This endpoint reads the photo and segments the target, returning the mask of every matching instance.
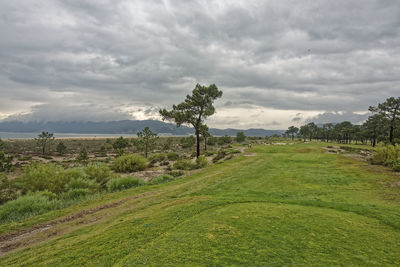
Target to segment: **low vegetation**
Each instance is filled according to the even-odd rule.
[[[36,216],[17,224],[24,215],[13,212],[24,206],[10,200],[0,208],[0,214],[5,214],[2,208],[6,207],[12,218],[4,218],[0,230],[3,234],[13,229],[23,229],[60,218],[73,218],[78,213],[81,217],[55,225],[38,233],[28,233],[9,243],[21,249],[9,252],[2,256],[2,264],[9,266],[34,266],[43,264],[45,258],[48,265],[96,265],[147,266],[158,265],[161,258],[163,266],[194,265],[240,265],[244,266],[283,265],[334,265],[359,266],[382,265],[398,266],[400,227],[400,220],[398,176],[384,167],[353,159],[346,154],[357,151],[349,150],[342,154],[327,153],[322,142],[290,145],[255,145],[243,155],[225,161],[236,149],[225,148],[226,156],[217,164],[179,179],[174,178],[184,171],[173,171],[147,182],[158,186],[148,186],[131,177],[113,178],[107,182],[107,191],[115,192],[99,196],[86,195],[88,186],[68,186],[80,190],[71,192],[81,204],[71,206],[56,213],[46,213],[56,207],[62,207],[65,202],[53,193],[37,193],[25,195],[19,201],[43,203],[29,211]],[[75,169],[71,179],[87,179]],[[39,246],[24,245],[41,242]],[[70,195],[69,202],[76,201]],[[85,167],[79,167],[85,174]],[[91,196],[91,200],[81,202]]]
[[[129,177],[122,177],[120,178],[116,178],[112,179],[107,183],[107,187],[110,192],[120,191],[126,189],[133,187],[139,186],[144,184],[144,183],[141,179],[137,178]]]
[[[112,166],[113,170],[117,171],[118,172],[126,172],[124,173],[130,172],[134,172],[143,170],[147,168],[148,164],[147,159],[139,155],[135,154],[127,154],[129,155],[124,155],[119,157],[114,161]]]
[[[372,164],[377,164],[387,166],[392,168],[396,171],[400,172],[400,146],[396,145],[396,146],[389,145],[387,146],[378,148],[375,153],[371,159]]]

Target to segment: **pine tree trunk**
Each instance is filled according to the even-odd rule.
[[[200,131],[196,130],[196,142],[197,140],[196,145],[196,157],[198,158],[200,155],[200,139],[199,132]]]
[[[393,136],[394,128],[392,124],[390,127],[390,130],[389,141],[392,145],[393,143]]]

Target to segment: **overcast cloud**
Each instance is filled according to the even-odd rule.
[[[216,1],[166,0],[162,1],[74,0],[32,0],[16,1],[0,0],[0,119],[86,121],[158,118],[157,110],[183,100],[197,83],[206,84],[215,83],[225,94],[216,102],[217,114],[208,120],[213,127],[284,129],[291,124],[297,125],[312,120],[319,122],[350,120],[356,124],[365,118],[362,112],[391,96],[400,96],[400,4],[398,0],[337,0]]]

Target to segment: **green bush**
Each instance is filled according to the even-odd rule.
[[[15,199],[16,197],[17,196],[16,191],[12,186],[9,180],[5,174],[1,173],[0,174],[0,204],[2,204],[8,201]]]
[[[8,202],[1,206],[0,207],[0,222],[3,223],[11,221],[20,220],[32,216],[45,213],[52,210],[59,208],[63,206],[61,201],[56,199],[50,199],[50,197],[43,192],[37,192],[35,193],[31,193]]]
[[[154,164],[154,163],[159,162],[161,162],[167,159],[167,155],[163,153],[158,153],[160,154],[154,154],[149,157],[149,161]]]
[[[179,153],[175,152],[169,152],[167,155],[168,160],[173,161],[175,161],[179,159]]]
[[[74,179],[84,179],[88,178],[86,173],[85,172],[83,168],[75,167],[77,168],[70,168],[65,170],[64,173],[65,175],[69,180]]]
[[[183,173],[185,172],[179,171],[171,171],[167,173],[169,174],[168,175],[175,177],[179,177],[185,174]]]
[[[217,153],[216,152],[216,151],[205,151],[205,155],[207,156],[211,156]]]
[[[137,178],[129,177],[124,177],[120,178],[115,178],[110,180],[107,184],[108,191],[112,192],[127,189],[132,187],[136,187],[144,184],[144,183],[141,179]]]
[[[215,163],[224,158],[227,154],[225,150],[219,150],[217,154],[213,159],[213,163]]]
[[[0,151],[0,172],[9,172],[13,171],[14,167],[12,163],[13,159],[13,157],[12,156],[8,156],[3,152],[5,151]]]
[[[76,189],[86,189],[90,191],[91,192],[99,191],[101,186],[92,180],[85,179],[81,178],[72,178],[66,186],[66,190],[68,191]]]
[[[378,148],[375,153],[372,157],[371,159],[371,163],[374,164],[384,165],[392,168],[396,171],[400,171],[400,146],[395,145],[397,146],[388,145],[388,146],[382,148]]]
[[[163,166],[167,166],[171,163],[170,162],[166,160],[166,161],[161,162],[160,165]]]
[[[397,172],[400,172],[400,162],[399,161],[397,162],[392,165],[393,170]]]
[[[79,151],[79,153],[77,157],[77,161],[80,162],[87,162],[89,159],[88,152],[86,148],[85,147],[83,148]]]
[[[120,172],[134,172],[143,170],[147,168],[148,164],[147,160],[143,157],[139,155],[135,154],[130,154],[119,157],[113,163],[112,167],[115,171]]]
[[[203,168],[207,166],[208,165],[208,161],[206,157],[205,156],[201,156],[197,158],[196,161],[196,168]]]
[[[32,163],[31,165],[25,167],[23,175],[16,179],[16,185],[21,189],[22,193],[39,191],[43,191],[47,190],[56,194],[65,191],[65,186],[69,181],[69,177],[65,173],[64,169],[53,164]]]
[[[217,141],[217,137],[211,137],[207,139],[207,145],[211,146],[215,145],[215,144]]]
[[[225,136],[219,137],[218,140],[218,145],[221,145],[228,144],[232,143],[232,138],[230,136],[226,135]]]
[[[89,194],[91,194],[90,193],[89,189],[85,188],[74,188],[76,189],[71,189],[65,193],[64,193],[62,197],[65,199],[78,199],[83,197]]]
[[[106,186],[105,185],[109,180],[115,176],[113,172],[111,170],[106,164],[102,163],[96,163],[88,165],[84,170],[88,178],[95,181],[102,186]]]
[[[177,161],[176,161],[173,166],[174,169],[185,170],[191,170],[196,168],[196,164],[194,164],[191,160],[187,159],[181,159]]]
[[[152,185],[157,184],[168,182],[174,180],[174,177],[170,175],[166,174],[162,174],[164,175],[161,175],[151,180],[151,181],[148,183]]]
[[[194,137],[192,136],[188,136],[190,137],[182,138],[181,137],[180,142],[182,146],[182,148],[189,148],[193,147],[196,141]]]
[[[239,154],[242,152],[239,150],[235,149],[231,149],[229,152],[232,154]]]

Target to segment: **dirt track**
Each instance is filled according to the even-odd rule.
[[[95,222],[99,220],[103,220],[107,217],[102,217],[104,216],[90,218],[90,215],[96,214],[97,212],[117,207],[131,200],[138,199],[155,193],[153,192],[149,192],[143,194],[122,199],[118,201],[107,204],[90,209],[81,211],[55,220],[46,223],[40,224],[0,236],[0,255],[2,255],[17,249],[35,244],[60,235],[63,234],[68,233],[76,229]],[[67,223],[74,223],[74,227],[70,229],[62,228],[62,225]],[[56,227],[60,229],[55,229]]]

